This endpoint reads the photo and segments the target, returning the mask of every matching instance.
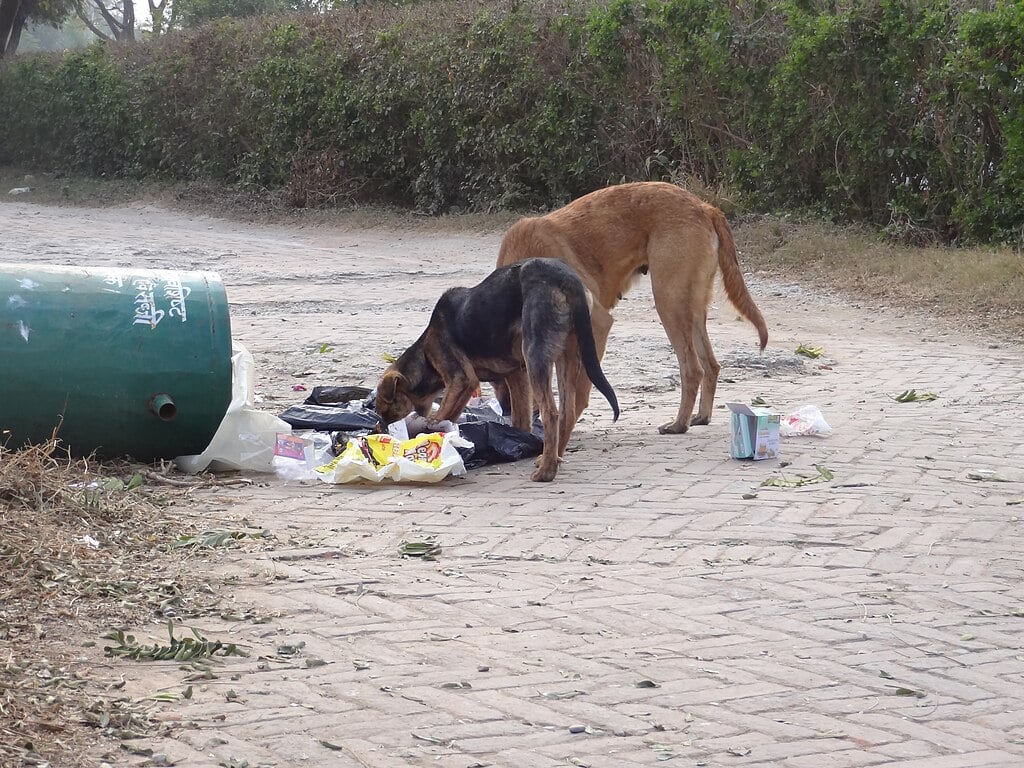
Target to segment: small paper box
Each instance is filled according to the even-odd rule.
[[[299,436],[286,433],[277,433],[273,455],[298,460],[305,460],[308,458],[307,453],[312,451],[312,441]]]
[[[730,455],[734,458],[760,460],[777,458],[779,453],[779,437],[780,415],[766,408],[752,407],[738,403],[726,403],[731,412]]]

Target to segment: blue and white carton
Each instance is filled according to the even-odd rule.
[[[733,458],[761,460],[778,458],[779,453],[780,420],[782,416],[768,408],[752,407],[739,403],[726,403],[731,412],[730,454]]]

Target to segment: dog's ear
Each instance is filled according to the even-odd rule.
[[[397,395],[399,384],[404,382],[405,378],[402,374],[394,370],[389,370],[384,373],[378,385],[378,398],[382,398],[387,401],[393,401]]]

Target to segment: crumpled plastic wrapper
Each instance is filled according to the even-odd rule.
[[[457,447],[472,447],[472,443],[459,436],[457,431],[444,433],[425,433],[406,440],[400,440],[390,435],[374,434],[349,439],[345,449],[332,461],[316,469],[317,476],[325,483],[348,483],[362,480],[376,482],[389,481],[435,483],[450,475],[461,476],[467,472]]]

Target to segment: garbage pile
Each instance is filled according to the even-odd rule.
[[[377,482],[387,479],[398,481],[437,482],[450,474],[459,476],[467,470],[490,464],[513,461],[540,454],[543,446],[543,433],[539,420],[535,420],[531,434],[515,429],[502,414],[500,406],[493,398],[474,398],[456,422],[431,422],[414,414],[395,424],[384,426],[374,408],[374,393],[366,388],[347,386],[317,386],[303,403],[287,408],[279,417],[291,426],[293,434],[279,438],[275,451],[274,467],[277,473],[289,479],[308,479],[314,477],[328,483],[342,483],[363,480]]]

